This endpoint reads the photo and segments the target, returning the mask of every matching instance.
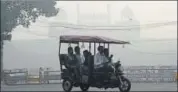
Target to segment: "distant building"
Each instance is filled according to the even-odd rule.
[[[123,40],[130,40],[128,41],[135,40],[140,40],[140,23],[136,18],[134,15],[133,11],[128,7],[130,6],[126,6],[121,12],[121,16],[120,20],[115,22],[114,25],[115,26],[122,26],[120,27],[118,27],[118,30],[114,30],[118,32],[117,37],[118,35],[118,39]],[[105,13],[96,13],[84,14],[80,13],[79,4],[78,7],[77,11],[78,17],[78,24],[81,25],[99,26],[110,26],[112,25],[110,21],[111,21],[110,15],[111,17],[110,10],[110,6],[108,3],[107,8],[107,12]],[[109,30],[107,31],[111,31],[113,30]],[[126,31],[125,29],[129,29],[127,30]],[[124,30],[123,31],[122,28],[124,29]],[[119,29],[120,28],[121,28],[121,30]],[[84,28],[83,30],[85,30]]]

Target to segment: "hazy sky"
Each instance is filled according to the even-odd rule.
[[[132,10],[136,19],[141,23],[139,24],[144,24],[152,22],[157,22],[176,21],[177,19],[177,2],[175,1],[58,1],[56,6],[57,8],[61,8],[65,11],[64,12],[60,12],[57,16],[50,18],[46,19],[48,18],[41,17],[38,19],[36,23],[32,24],[30,28],[29,29],[23,28],[19,26],[15,29],[14,30],[12,40],[37,39],[46,38],[48,38],[49,37],[43,36],[37,36],[25,31],[30,31],[33,33],[41,35],[48,35],[49,28],[47,27],[39,27],[45,25],[49,26],[50,23],[54,23],[58,22],[65,17],[67,18],[67,22],[72,23],[76,23],[77,21],[77,3],[78,5],[79,3],[80,7],[81,14],[94,14],[107,13],[107,4],[111,4],[110,12],[111,10],[111,20],[112,24],[118,21],[120,21],[121,17],[121,11],[122,11],[124,7],[129,6]],[[170,37],[177,38],[177,27],[178,26],[174,25],[173,26],[166,28],[162,27],[158,29],[148,30],[141,30],[142,34],[146,34],[147,37],[152,36],[157,37],[162,36],[166,36],[170,38]],[[66,15],[64,14],[61,16],[62,13],[66,13]],[[154,31],[157,30],[156,32]]]

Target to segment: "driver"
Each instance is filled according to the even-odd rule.
[[[104,48],[104,54],[106,58],[107,58],[109,62],[107,66],[106,64],[106,68],[108,69],[105,69],[109,72],[115,71],[114,70],[114,69],[109,63],[113,62],[112,61],[112,59],[113,55],[109,56],[109,50],[106,48]]]
[[[107,48],[104,48],[104,53],[105,57],[109,58],[109,52]]]
[[[109,64],[110,61],[111,63],[111,59],[113,55],[112,55],[109,57],[108,49],[104,49],[104,47],[103,46],[99,46],[98,48],[98,52],[95,56],[94,61],[94,67],[97,71],[112,72],[113,70],[113,69]]]
[[[110,61],[108,62],[112,62],[112,59],[113,55],[109,56],[109,52],[108,48],[104,48],[104,53],[105,57]]]
[[[98,49],[98,53],[95,55],[94,60],[94,68],[99,71],[102,70],[103,70],[104,66],[104,63],[108,62],[108,60],[105,56],[104,53],[104,47],[103,46],[99,46]]]

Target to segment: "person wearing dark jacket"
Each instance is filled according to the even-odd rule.
[[[88,66],[89,57],[91,54],[91,53],[87,51],[89,50],[84,50],[86,51],[83,51],[84,58],[84,62],[83,65]]]

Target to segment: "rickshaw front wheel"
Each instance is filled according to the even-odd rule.
[[[64,79],[63,83],[62,84],[63,90],[66,92],[70,92],[72,89],[73,85],[72,81],[68,79]]]
[[[81,82],[80,87],[83,92],[85,92],[89,89],[89,85],[87,84],[82,84]]]
[[[122,80],[122,82],[124,83],[120,84],[119,85],[120,92],[129,92],[131,88],[131,84],[130,80],[126,79],[128,78],[123,77]]]

